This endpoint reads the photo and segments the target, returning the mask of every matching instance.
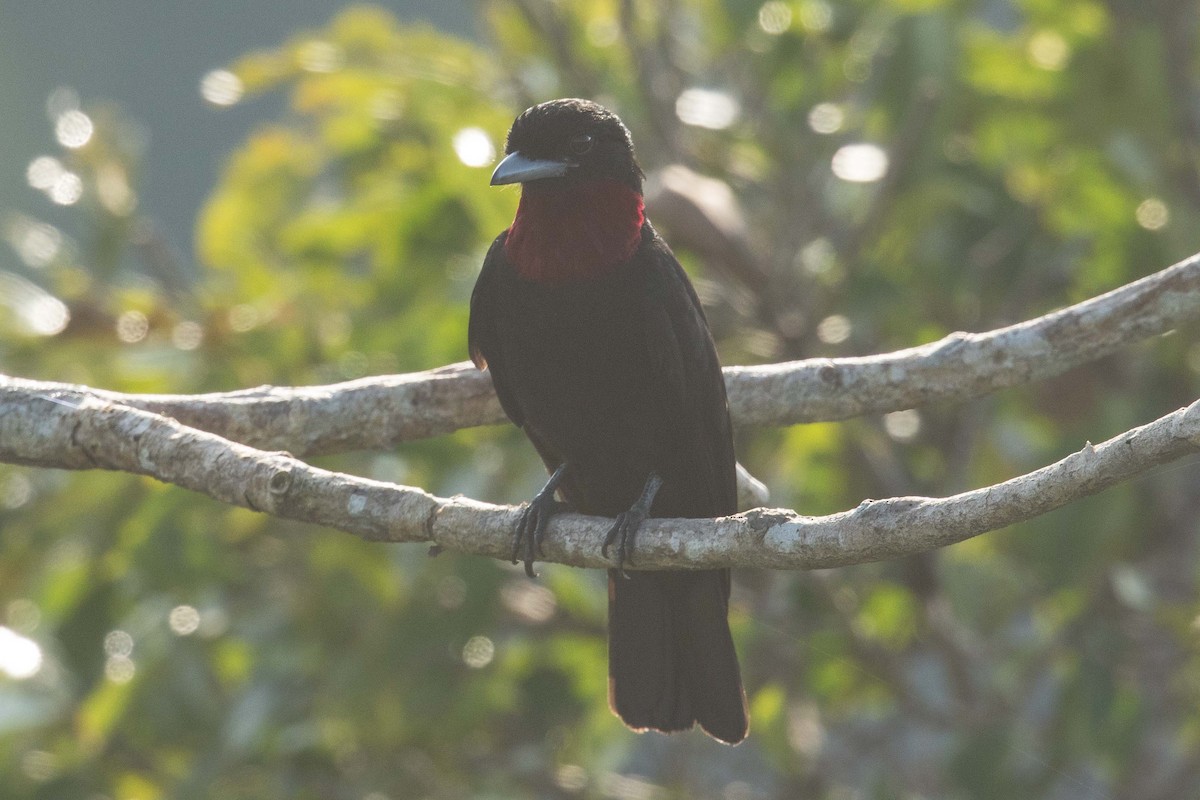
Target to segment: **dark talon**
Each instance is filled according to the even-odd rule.
[[[622,577],[629,578],[624,568],[626,564],[634,566],[633,554],[636,534],[641,525],[648,517],[655,497],[662,484],[662,479],[655,473],[651,472],[647,478],[642,494],[629,510],[618,515],[607,534],[601,549],[602,555],[607,559],[609,547],[616,541],[616,568]]]
[[[565,506],[554,498],[556,489],[561,482],[566,469],[566,463],[558,467],[544,486],[525,507],[515,529],[511,561],[514,565],[523,560],[526,575],[531,578],[537,577],[532,569],[535,555],[544,555],[542,548],[546,527],[551,517]],[[524,544],[524,558],[520,559],[522,544]]]

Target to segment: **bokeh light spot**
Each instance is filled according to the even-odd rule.
[[[336,71],[344,64],[344,56],[341,48],[330,42],[319,40],[313,40],[302,45],[298,52],[298,60],[301,68],[307,71],[318,73],[328,73]]]
[[[248,332],[258,326],[261,321],[261,315],[257,308],[248,304],[239,304],[230,309],[228,313],[228,318],[230,329],[235,332],[242,333]]]
[[[78,93],[72,86],[60,86],[53,89],[47,97],[45,108],[50,120],[55,121],[66,112],[79,109],[80,105],[80,98]]]
[[[556,600],[553,592],[545,587],[522,579],[505,584],[501,589],[501,600],[510,611],[531,622],[540,623],[548,621],[553,615],[556,609]]]
[[[83,191],[83,182],[79,175],[70,171],[63,171],[56,179],[54,183],[47,192],[50,198],[54,203],[65,206],[74,205],[81,198]]]
[[[376,93],[370,104],[370,113],[375,119],[385,122],[395,121],[402,116],[404,108],[404,98],[397,90],[387,89]]]
[[[42,614],[40,609],[35,602],[27,598],[16,598],[8,603],[5,612],[8,624],[15,632],[27,634],[33,632],[40,625]]]
[[[52,188],[65,169],[60,161],[53,156],[43,155],[32,160],[26,170],[26,180],[31,187],[44,191]]]
[[[893,439],[900,442],[908,442],[916,438],[921,429],[921,418],[919,412],[913,409],[890,412],[884,415],[883,422],[886,433]]]
[[[820,754],[825,738],[825,733],[817,704],[810,702],[805,702],[794,705],[788,709],[787,722],[787,737],[789,745],[798,753],[810,758],[815,758]]]
[[[130,656],[133,650],[134,644],[132,636],[128,633],[119,629],[108,632],[104,639],[104,650],[107,655],[126,657]]]
[[[173,633],[179,636],[188,636],[196,632],[200,625],[201,618],[197,609],[189,605],[181,605],[172,609],[168,616],[168,624]]]
[[[53,336],[62,332],[66,327],[70,319],[69,310],[63,302],[49,295],[43,295],[26,306],[22,311],[22,316],[25,320],[31,333],[43,336]]]
[[[462,656],[464,662],[468,667],[479,669],[487,666],[493,660],[495,653],[495,648],[492,640],[484,636],[475,636],[468,640],[463,649]]]
[[[97,171],[96,180],[96,189],[101,205],[114,216],[123,217],[129,216],[137,206],[137,198],[130,186],[124,169],[113,164],[105,164]]]
[[[57,775],[59,770],[57,757],[50,752],[39,750],[30,750],[23,754],[20,761],[22,773],[33,782],[43,783],[52,779]]]
[[[832,26],[833,12],[829,4],[823,0],[807,0],[799,6],[799,20],[802,27],[806,30],[813,33],[821,33],[826,31]]]
[[[21,680],[33,677],[41,668],[43,661],[42,651],[36,642],[15,632],[9,628],[0,626],[0,671],[14,679]]]
[[[114,683],[121,684],[129,682],[134,676],[136,669],[134,662],[128,656],[110,656],[105,663],[105,674],[108,679]]]
[[[1051,30],[1041,30],[1032,35],[1027,46],[1027,50],[1030,61],[1036,66],[1043,69],[1053,71],[1061,71],[1066,65],[1071,53],[1070,46],[1059,32]]]
[[[92,138],[94,131],[94,124],[90,117],[78,108],[62,112],[55,121],[55,137],[62,146],[72,149],[77,149],[87,144]]]
[[[792,20],[792,11],[789,5],[779,0],[771,0],[761,6],[758,13],[758,25],[765,32],[772,35],[779,35],[783,33],[790,27]]]
[[[850,321],[845,315],[835,314],[827,317],[818,324],[816,331],[818,338],[826,344],[840,344],[849,339],[852,332],[852,326]]]
[[[209,70],[200,80],[200,93],[203,99],[214,105],[221,106],[230,106],[236,104],[242,97],[244,93],[244,85],[242,81],[236,74],[224,69]]]
[[[1170,212],[1166,204],[1159,198],[1151,197],[1139,204],[1135,213],[1137,224],[1146,230],[1157,231],[1165,227],[1170,222]]]
[[[831,134],[840,130],[843,126],[845,118],[844,112],[839,105],[828,102],[818,104],[811,109],[807,118],[808,124],[813,131],[820,134]]]
[[[458,131],[452,138],[452,145],[459,160],[468,167],[481,167],[492,163],[496,155],[496,149],[490,137],[483,129],[476,127],[469,127]]]
[[[888,167],[888,157],[883,149],[874,144],[861,143],[846,145],[838,149],[834,155],[831,164],[832,170],[837,177],[847,182],[866,183],[880,180],[886,174]]]
[[[29,502],[33,494],[33,486],[28,477],[19,473],[13,473],[0,482],[0,507],[10,510],[20,508]]]
[[[54,260],[60,252],[63,244],[63,236],[60,230],[53,226],[27,217],[17,216],[10,221],[5,230],[5,237],[24,263],[31,267],[38,268],[44,267]]]
[[[180,350],[189,351],[197,349],[202,344],[204,336],[204,329],[199,323],[192,321],[182,321],[172,329],[171,338],[173,346]]]
[[[732,95],[721,91],[698,88],[689,88],[680,93],[676,101],[675,108],[677,117],[685,124],[716,130],[728,128],[737,120],[741,111],[739,103]]]
[[[70,315],[67,306],[60,300],[33,283],[13,273],[0,271],[0,305],[4,305],[14,312],[15,319],[28,334],[39,336],[53,336],[65,329],[69,321]]]
[[[128,310],[119,316],[116,323],[116,331],[118,339],[123,343],[130,344],[138,342],[145,338],[149,330],[149,321],[145,314],[136,310]]]
[[[588,778],[587,772],[582,766],[574,764],[563,764],[556,769],[554,779],[557,786],[565,791],[572,793],[577,793],[581,791],[587,786]]]

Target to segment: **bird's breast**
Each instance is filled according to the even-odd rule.
[[[524,280],[547,285],[560,285],[594,280],[607,274],[631,257],[641,243],[644,207],[641,195],[625,184],[612,180],[596,180],[553,186],[531,186],[524,189],[515,219],[508,232],[504,247],[506,256],[518,275]]]

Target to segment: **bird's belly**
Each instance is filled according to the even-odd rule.
[[[612,515],[628,507],[637,497],[650,470],[662,472],[669,453],[657,415],[659,405],[650,350],[639,321],[622,312],[630,311],[601,297],[590,303],[559,303],[548,309],[538,308],[522,315],[508,340],[504,359],[514,380],[510,381],[524,417],[524,426],[548,463],[558,460],[570,463],[570,479],[566,485],[568,499],[582,512]]]

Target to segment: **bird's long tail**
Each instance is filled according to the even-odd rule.
[[[748,731],[746,703],[737,658],[728,625],[729,570],[630,572],[628,578],[609,570],[609,698],[612,709],[631,729],[669,732],[689,729],[697,722],[710,736],[733,745],[744,739]]]

